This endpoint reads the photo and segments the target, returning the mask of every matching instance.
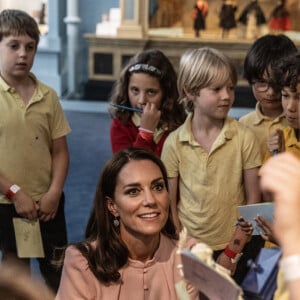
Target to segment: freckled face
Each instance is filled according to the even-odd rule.
[[[128,91],[128,95],[131,106],[137,108],[142,109],[149,102],[154,104],[158,109],[160,108],[163,96],[163,92],[161,88],[159,79],[146,73],[132,73],[129,80]]]
[[[113,200],[113,211],[118,214],[120,218],[120,232],[121,236],[124,241],[134,238],[149,238],[150,236],[157,237],[164,226],[167,220],[169,212],[169,199],[163,176],[158,166],[150,160],[141,160],[137,161],[131,161],[125,165],[119,174]]]

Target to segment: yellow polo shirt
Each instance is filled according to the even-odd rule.
[[[169,178],[179,178],[180,199],[178,205],[178,212],[180,220],[191,236],[207,244],[214,250],[224,249],[232,236],[234,229],[234,225],[238,215],[237,206],[245,203],[243,180],[243,170],[259,167],[261,163],[261,158],[257,141],[253,132],[237,121],[231,118],[226,118],[223,128],[213,145],[209,154],[194,139],[191,129],[192,113],[190,114],[183,125],[169,135],[164,145],[161,157],[167,169]]]
[[[266,142],[269,135],[279,128],[280,129],[284,128],[287,125],[284,113],[274,119],[270,118],[266,116],[261,113],[260,104],[258,101],[255,108],[255,111],[249,113],[242,117],[241,117],[239,121],[254,131],[260,146],[262,157],[268,152]]]
[[[12,88],[0,77],[0,174],[5,178],[21,187],[33,200],[37,201],[47,192],[51,182],[52,164],[51,148],[53,140],[67,135],[70,131],[70,127],[66,119],[55,91],[39,81],[31,74],[32,79],[36,82],[36,89],[32,98],[26,106],[16,91]],[[0,193],[0,203],[11,203],[5,196]]]
[[[277,288],[274,295],[274,300],[288,300],[290,299],[290,295],[286,281],[284,279],[283,273],[281,269],[279,268],[277,276]]]

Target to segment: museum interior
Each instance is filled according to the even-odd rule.
[[[269,32],[286,34],[298,45],[300,45],[300,0],[277,1],[273,0],[205,0],[208,9],[205,15],[205,29],[200,29],[200,36],[195,36],[195,3],[204,1],[188,0],[115,0],[110,1],[88,0],[84,1],[74,0],[33,0],[29,1],[15,0],[0,0],[0,8],[17,8],[25,10],[35,17],[40,26],[42,37],[34,67],[34,71],[44,81],[55,88],[60,97],[106,101],[112,85],[118,77],[122,67],[131,56],[144,49],[151,48],[159,48],[169,57],[176,69],[180,56],[186,49],[205,46],[214,47],[223,51],[232,58],[236,65],[240,77],[239,82],[240,88],[247,84],[242,79],[242,65],[247,49],[256,38]],[[290,24],[289,28],[275,30],[270,27],[271,17],[276,7],[283,3],[288,14]],[[220,25],[221,8],[223,3],[229,3],[234,6],[234,17],[235,25],[224,33]],[[247,8],[253,4],[258,6],[265,18],[265,23],[258,24],[250,12],[247,16],[247,24],[241,21],[241,17]]]

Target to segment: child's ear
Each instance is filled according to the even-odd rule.
[[[117,207],[115,203],[112,198],[109,197],[105,197],[106,201],[106,203],[107,207],[111,214],[115,216],[115,217],[119,215]]]
[[[190,91],[186,88],[186,86],[183,87],[184,92],[186,95],[188,99],[193,100],[195,96],[195,93]]]

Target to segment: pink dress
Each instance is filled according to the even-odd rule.
[[[175,284],[182,280],[177,267],[180,262],[180,257],[176,252],[177,249],[176,242],[161,234],[160,245],[153,258],[145,263],[129,259],[128,264],[120,270],[121,280],[116,282],[105,285],[97,280],[89,268],[87,261],[77,249],[72,246],[66,249],[66,253],[62,277],[56,300],[64,300],[68,299],[72,300],[97,299],[122,300],[134,299],[141,300],[155,300],[159,299],[170,300],[174,300],[178,299],[176,293]],[[190,285],[186,286],[191,299],[199,299],[197,290]]]

